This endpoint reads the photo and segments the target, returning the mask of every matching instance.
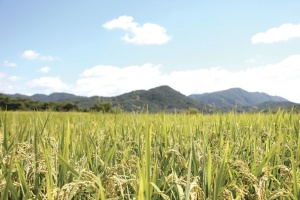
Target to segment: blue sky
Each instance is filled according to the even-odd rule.
[[[53,92],[67,92],[85,96],[99,95],[104,96],[113,96],[139,89],[148,89],[162,85],[168,85],[186,95],[223,90],[234,87],[239,87],[252,92],[256,91],[281,96],[295,102],[300,103],[300,94],[299,90],[300,80],[300,0],[290,0],[282,1],[276,0],[254,1],[239,1],[235,0],[221,1],[214,0],[210,1],[196,0],[187,2],[166,0],[138,1],[107,1],[91,0],[87,1],[55,0],[48,1],[30,0],[0,0],[0,93],[12,93],[33,94],[38,93],[49,94]]]

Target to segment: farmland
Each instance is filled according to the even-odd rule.
[[[208,115],[202,114],[189,115],[185,114],[137,114],[133,113],[113,114],[86,113],[12,112],[0,111],[0,199],[113,199],[300,199],[300,164],[300,115],[292,112],[284,112],[280,110],[276,113],[242,113],[238,114],[234,112]]]

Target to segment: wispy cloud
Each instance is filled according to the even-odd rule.
[[[32,50],[27,50],[23,52],[21,56],[23,58],[29,60],[34,60],[36,59],[44,61],[53,61],[56,59],[52,56],[48,55],[39,55],[41,54],[36,51]]]
[[[9,83],[8,82],[6,79],[6,74],[0,71],[0,93],[11,93],[11,92],[13,88],[13,86]]]
[[[11,62],[7,60],[6,59],[3,63],[3,66],[10,67],[15,67],[18,65],[15,63]]]
[[[21,80],[22,78],[18,76],[12,76],[8,77],[8,80],[13,81],[13,82]]]
[[[43,73],[48,73],[50,70],[50,68],[46,66],[44,67],[42,67],[39,71]]]
[[[300,37],[300,24],[296,24],[286,23],[288,24],[283,24],[280,26],[271,28],[264,32],[255,34],[251,39],[251,40],[253,44],[264,43],[268,44],[283,41],[287,41],[294,38]]]
[[[0,73],[0,78],[1,78],[5,77],[5,73],[1,72]]]
[[[184,94],[188,95],[194,93],[202,93],[223,90],[234,87],[240,87],[249,91],[253,91],[266,92],[272,95],[279,95],[292,101],[300,102],[300,98],[297,92],[300,81],[300,55],[294,55],[288,57],[279,63],[255,67],[244,70],[236,71],[230,71],[221,67],[214,67],[207,69],[190,70],[174,71],[168,74],[162,74],[160,65],[146,64],[139,66],[130,66],[122,68],[111,66],[96,66],[86,70],[81,74],[73,90],[74,93],[86,96],[98,95],[105,96],[113,96],[139,89],[149,89],[161,85],[168,85]]]
[[[146,23],[142,25],[139,25],[136,21],[135,23],[133,17],[129,16],[120,16],[119,18],[109,21],[104,24],[103,23],[103,27],[109,30],[114,29],[122,29],[129,32],[129,33],[122,37],[123,40],[127,42],[139,45],[159,45],[164,44],[171,40],[171,38],[166,32],[165,28],[159,25],[151,23]]]
[[[45,61],[53,61],[56,59],[52,56],[40,56],[39,59]]]

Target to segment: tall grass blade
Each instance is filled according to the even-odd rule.
[[[139,186],[138,197],[137,195],[138,200],[144,200],[145,198],[145,187],[144,183],[145,183],[144,171],[139,162],[138,163],[138,167],[137,165],[139,177]]]
[[[179,183],[179,179],[175,171],[174,173],[175,181],[177,190],[178,192],[178,196],[180,200],[184,199],[185,197],[184,192],[182,187]]]
[[[18,176],[20,180],[20,184],[22,189],[23,194],[23,198],[28,199],[30,199],[30,190],[26,181],[26,179],[24,175],[24,172],[20,166],[19,162],[17,165],[16,163],[17,173],[18,171]]]
[[[222,158],[222,163],[220,168],[217,173],[217,176],[214,189],[213,199],[216,200],[217,200],[221,191],[221,189],[224,185],[225,181],[226,170],[227,162],[227,156],[229,149],[229,142],[227,141],[225,149],[225,152]]]
[[[188,200],[189,198],[190,191],[191,181],[191,174],[192,158],[192,150],[191,148],[190,154],[188,169],[187,182],[185,190],[186,192],[185,199]]]
[[[102,200],[106,200],[105,194],[105,190],[102,185],[102,183],[100,177],[98,177],[99,186],[98,199]]]
[[[146,199],[151,199],[151,189],[152,187],[150,183],[151,179],[151,145],[151,125],[150,127],[148,123],[147,125],[146,136],[145,144],[146,142],[146,151],[145,155],[146,161],[146,166],[145,164],[144,169],[146,170],[145,174],[146,173],[145,177],[146,179],[145,185],[146,193]]]
[[[274,155],[279,148],[280,146],[281,140],[281,136],[278,140],[273,146],[270,150],[265,156],[261,162],[255,169],[254,173],[253,173],[256,177],[260,174],[262,170],[266,165],[268,162]]]
[[[298,178],[296,166],[297,165],[294,158],[294,154],[293,151],[290,151],[291,157],[292,172],[293,186],[293,190],[294,196],[298,199],[300,199],[300,193],[298,185]]]
[[[62,155],[58,154],[56,155],[58,156],[60,163],[61,161],[61,165],[65,167],[66,169],[70,170],[70,171],[73,175],[73,176],[77,178],[79,177],[79,173],[66,161]]]
[[[211,152],[209,146],[207,148],[207,166],[206,173],[207,171],[207,176],[206,181],[207,179],[207,184],[205,190],[206,196],[207,198],[210,194],[210,190],[212,182],[212,157]]]

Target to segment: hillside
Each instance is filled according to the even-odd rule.
[[[194,100],[184,95],[168,86],[162,86],[147,90],[138,90],[123,94],[118,96],[112,97],[102,97],[98,96],[88,97],[77,96],[72,94],[64,93],[55,93],[48,95],[44,95],[38,94],[31,96],[27,96],[19,94],[9,95],[12,97],[25,98],[37,101],[45,102],[72,103],[83,109],[88,109],[94,106],[97,101],[107,101],[112,103],[113,107],[119,107],[123,110],[127,112],[135,111],[139,111],[159,112],[161,111],[172,112],[185,110],[189,108],[195,108],[200,111],[205,112],[206,106],[202,103]]]
[[[19,94],[10,95],[11,97],[20,98],[28,98],[32,100],[45,102],[49,102],[67,100],[78,98],[82,98],[80,97],[72,94],[66,93],[53,93],[49,95],[41,94],[35,94],[31,96],[30,96]]]
[[[263,103],[264,102],[288,102],[288,100],[278,96],[271,96],[265,93],[255,92],[248,92],[240,88],[232,88],[227,90],[209,93],[199,94],[195,94],[189,95],[189,97],[200,102],[210,105],[214,107],[231,107],[236,106],[241,107],[248,106],[252,106]]]
[[[127,111],[136,110],[147,109],[147,105],[150,112],[168,111],[183,110],[190,108],[196,108],[202,111],[206,110],[205,109],[205,105],[201,103],[189,98],[177,91],[176,91],[168,86],[162,86],[147,90],[141,90],[135,91],[118,96],[109,99],[113,104],[117,105],[121,105],[122,108]]]
[[[181,112],[189,108],[195,108],[204,113],[209,112],[227,112],[234,109],[238,112],[244,112],[276,110],[279,108],[290,110],[294,108],[297,112],[300,111],[300,104],[293,103],[281,97],[267,95],[269,94],[254,92],[248,92],[239,88],[234,88],[222,91],[202,94],[193,94],[188,97],[175,90],[168,86],[162,86],[146,90],[138,90],[113,97],[102,97],[98,96],[88,97],[78,96],[67,93],[54,93],[49,95],[39,94],[28,96],[20,94],[9,95],[11,100],[4,96],[3,94],[1,98],[4,102],[0,103],[4,110],[6,107],[13,108],[19,107],[25,110],[40,109],[47,109],[48,106],[56,107],[56,110],[67,110],[71,109],[89,111],[98,101],[111,102],[112,107],[119,108],[126,112],[141,112],[145,111],[154,112]]]

